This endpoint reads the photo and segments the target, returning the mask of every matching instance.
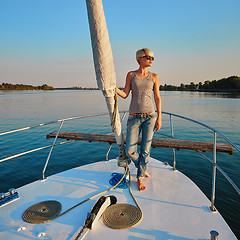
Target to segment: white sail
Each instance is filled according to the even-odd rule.
[[[117,144],[121,145],[123,144],[121,127],[120,118],[117,106],[114,99],[116,83],[116,77],[111,46],[108,33],[106,21],[103,8],[102,1],[100,0],[86,0],[88,15],[91,37],[92,48],[94,61],[95,70],[98,88],[103,91],[111,120],[116,113],[114,132]]]

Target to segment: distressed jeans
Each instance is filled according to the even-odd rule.
[[[157,117],[157,113],[155,112],[149,115],[129,115],[128,121],[127,124],[126,147],[126,151],[128,156],[134,163],[137,169],[137,179],[141,179],[145,177],[145,173],[147,169],[148,159],[149,159],[152,140],[154,132],[154,129]],[[138,154],[137,147],[138,140],[140,133],[142,133],[142,139],[140,147],[140,151]]]

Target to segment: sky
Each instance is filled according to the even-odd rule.
[[[120,0],[102,0],[104,8],[113,54],[118,87],[124,87],[127,72],[138,69],[138,65],[135,59],[136,50],[146,47],[154,51],[155,59],[153,66],[149,70],[158,74],[161,85],[168,84],[175,85],[203,82],[209,80],[217,80],[235,75],[240,76],[240,0]],[[97,87],[93,61],[86,5],[85,0],[0,0],[0,83],[27,84],[36,86],[46,84],[55,87],[71,87],[75,86],[88,87]]]

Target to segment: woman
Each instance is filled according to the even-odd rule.
[[[139,65],[138,70],[132,71],[127,74],[125,87],[123,91],[117,88],[117,94],[123,98],[127,98],[132,89],[132,97],[129,110],[129,116],[127,124],[126,151],[128,156],[134,163],[137,168],[137,182],[139,191],[144,191],[146,187],[143,182],[143,177],[150,177],[150,175],[147,171],[147,167],[154,130],[158,131],[161,127],[162,122],[161,119],[161,100],[159,90],[159,79],[157,74],[149,72],[148,67],[151,67],[154,59],[153,52],[146,48],[136,51],[136,59]],[[142,131],[142,140],[140,148],[140,153],[137,152],[137,144],[139,135]],[[156,114],[152,96],[152,90],[154,93],[154,98],[157,112]]]

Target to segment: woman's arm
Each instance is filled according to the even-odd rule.
[[[161,99],[159,89],[159,79],[158,75],[153,73],[152,76],[154,84],[154,90],[153,88],[154,94],[154,98],[155,102],[158,115],[158,117],[156,121],[155,129],[156,131],[160,130],[160,129],[162,125],[161,107]]]
[[[126,98],[127,98],[130,92],[131,83],[131,79],[133,74],[133,72],[130,72],[127,74],[125,86],[123,90],[123,91],[116,87],[116,91],[119,96],[125,99]]]

